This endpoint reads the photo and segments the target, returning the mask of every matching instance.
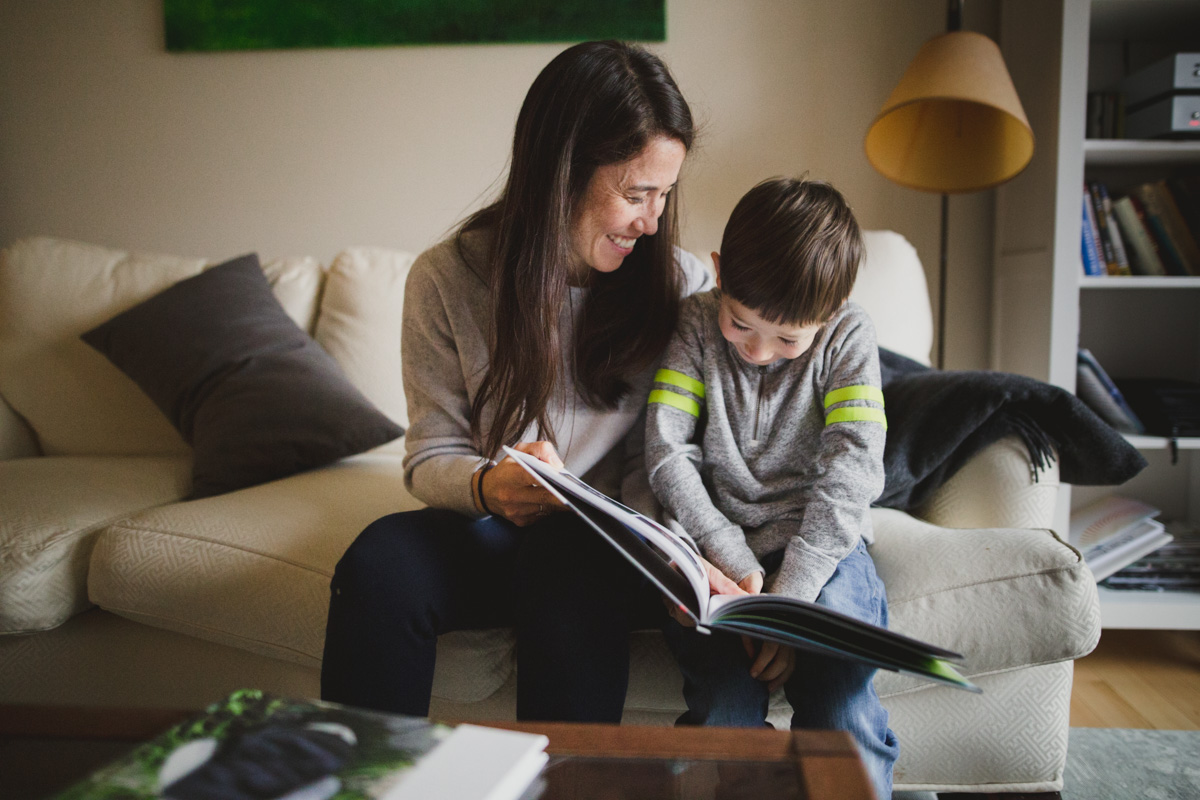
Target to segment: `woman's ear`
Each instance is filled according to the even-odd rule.
[[[717,251],[713,251],[711,254],[716,282],[716,287],[721,288],[720,269],[719,263],[720,259],[720,255]]]

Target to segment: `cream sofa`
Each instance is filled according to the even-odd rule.
[[[187,502],[190,450],[131,381],[77,338],[80,333],[209,264],[200,259],[130,254],[67,241],[36,237],[11,244],[0,256],[0,630],[0,703],[196,708],[237,686],[253,686],[294,695],[317,696],[329,580],[339,555],[363,526],[385,513],[419,507],[401,481],[402,439],[331,466],[215,497]],[[976,696],[885,672],[876,681],[903,747],[896,771],[896,788],[974,791],[1045,791],[1060,788],[1066,749],[1073,659],[1093,649],[1100,632],[1096,588],[1079,555],[1050,530],[1058,475],[1053,469],[1034,483],[1025,451],[1013,441],[1001,441],[980,454],[914,516],[885,508],[873,512],[878,541],[872,552],[888,589],[893,628],[968,654],[968,673],[985,692]],[[399,352],[399,313],[410,254],[361,247],[340,253],[327,268],[311,258],[276,259],[262,265],[288,314],[333,356],[356,386],[395,422],[407,423]],[[927,362],[932,328],[923,274],[914,249],[897,233],[868,232],[868,259],[854,297],[874,315],[882,345]],[[433,715],[448,718],[511,718],[514,707],[514,644],[506,630],[451,634],[440,640]],[[626,722],[669,724],[682,709],[679,675],[657,632],[636,634]],[[780,696],[772,715],[778,724],[788,713]]]

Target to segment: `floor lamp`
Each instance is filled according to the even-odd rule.
[[[1034,146],[1033,134],[998,46],[984,35],[961,30],[961,1],[950,0],[947,17],[947,32],[924,43],[867,132],[865,143],[866,156],[873,167],[887,178],[906,187],[941,194],[941,224],[938,291],[937,366],[944,369],[948,220],[948,195],[983,190],[1004,183],[1022,171],[1032,158]]]

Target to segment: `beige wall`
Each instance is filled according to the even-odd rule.
[[[253,250],[265,255],[312,254],[326,260],[346,245],[365,244],[421,250],[494,191],[504,167],[517,109],[533,76],[563,45],[437,46],[169,55],[163,50],[161,0],[0,0],[0,244],[29,234],[50,234],[124,248],[223,258]],[[935,287],[939,223],[938,198],[892,185],[869,167],[861,147],[867,126],[921,43],[944,27],[942,0],[668,0],[668,40],[651,47],[664,57],[704,127],[701,144],[689,159],[684,176],[685,247],[704,255],[718,245],[725,217],[741,193],[762,177],[806,171],[843,189],[866,228],[894,228],[914,242]],[[985,367],[988,349],[992,196],[991,192],[952,199],[948,366]],[[996,35],[996,2],[968,3],[967,28]]]

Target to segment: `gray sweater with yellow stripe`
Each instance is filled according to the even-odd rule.
[[[780,570],[766,578],[765,590],[813,602],[841,559],[851,551],[860,538],[873,542],[869,507],[884,488],[883,458],[886,428],[875,332],[868,314],[849,301],[823,326],[806,354],[760,367],[745,362],[719,332],[719,288],[685,300],[678,328],[658,371],[647,409],[646,459],[650,482],[674,529],[690,535],[713,564],[736,582],[762,567],[759,560],[783,549]]]

